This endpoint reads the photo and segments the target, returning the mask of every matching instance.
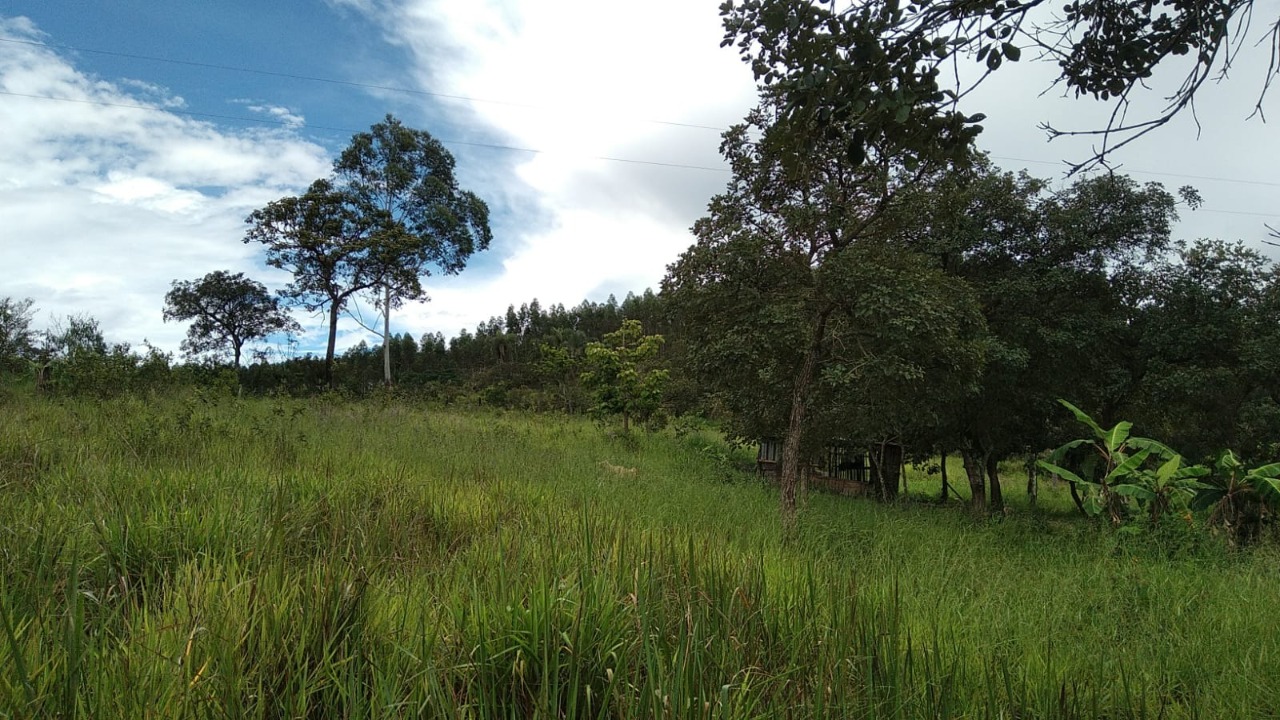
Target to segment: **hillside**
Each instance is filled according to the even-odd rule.
[[[1276,673],[1280,630],[1269,613],[1280,586],[1273,549],[1229,553],[1204,532],[1137,538],[1106,532],[1067,516],[1017,513],[1001,521],[975,522],[962,512],[915,502],[895,506],[815,494],[806,501],[797,542],[780,542],[775,491],[737,469],[733,454],[711,432],[619,436],[582,420],[511,413],[452,411],[390,403],[216,398],[194,394],[172,399],[40,402],[10,395],[0,421],[0,717],[1036,717],[1239,717],[1267,715],[1280,709]]]

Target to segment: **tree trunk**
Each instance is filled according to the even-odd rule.
[[[939,501],[944,504],[948,501],[949,489],[947,463],[947,452],[942,450],[940,466],[942,486]]]
[[[1027,464],[1027,494],[1030,508],[1034,509],[1037,507],[1038,495],[1038,465],[1035,455],[1028,455]]]
[[[387,284],[384,288],[384,322],[383,345],[384,373],[384,383],[386,387],[392,387],[392,378],[390,348],[390,332],[391,288]]]
[[[990,488],[990,508],[992,512],[1001,513],[1004,511],[1004,505],[998,467],[999,458],[993,454],[988,454],[986,458],[986,467]]]
[[[879,499],[885,502],[894,501],[898,495],[899,485],[903,463],[903,448],[899,445],[887,442],[881,442],[873,460],[873,473],[878,492]]]
[[[800,455],[802,444],[808,389],[812,381],[825,335],[825,326],[831,310],[824,310],[818,317],[811,342],[793,388],[788,427],[784,440],[782,451],[780,479],[780,507],[784,538],[794,538],[797,523],[796,510],[796,496]]]
[[[964,450],[961,454],[971,493],[970,506],[974,513],[980,515],[986,512],[986,495],[984,479],[984,464],[981,458],[972,450]]]
[[[234,368],[239,369],[241,360],[242,342],[233,338],[234,357],[233,366]]]
[[[336,332],[340,309],[340,304],[338,300],[330,299],[329,326],[329,333],[327,345],[324,376],[327,387],[331,390],[334,388],[333,367],[336,343]]]

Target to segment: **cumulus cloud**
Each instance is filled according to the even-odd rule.
[[[465,275],[433,281],[432,303],[410,307],[402,314],[413,326],[452,333],[536,296],[544,304],[567,303],[656,286],[666,268],[692,241],[688,229],[730,177],[718,154],[719,129],[739,120],[756,100],[751,71],[730,51],[718,48],[719,20],[714,4],[656,0],[639,13],[627,6],[578,0],[544,3],[513,3],[496,0],[416,0],[405,3],[341,2],[382,21],[388,41],[404,49],[414,61],[410,76],[424,90],[478,99],[453,103],[454,111],[488,127],[508,144],[544,151],[515,159],[513,178],[536,196],[542,221],[513,230],[500,271],[478,281]],[[602,158],[630,159],[722,169],[717,171],[619,162]]]
[[[283,129],[228,129],[168,112],[182,102],[165,89],[146,82],[112,82],[80,72],[67,58],[48,48],[7,42],[0,50],[0,139],[0,268],[0,295],[35,298],[44,324],[64,315],[87,313],[98,318],[110,340],[136,342],[146,338],[167,350],[176,350],[185,329],[160,322],[163,298],[171,280],[195,278],[217,269],[242,271],[279,287],[288,278],[261,265],[255,249],[242,245],[243,219],[255,206],[296,191],[330,170],[326,150]],[[26,18],[0,19],[0,37],[42,41],[41,32]]]

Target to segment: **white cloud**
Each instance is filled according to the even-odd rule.
[[[536,296],[545,305],[652,287],[691,240],[687,230],[729,178],[727,173],[610,162],[602,156],[721,168],[718,131],[656,122],[723,127],[739,120],[756,100],[752,75],[733,49],[723,49],[715,1],[654,0],[642,7],[588,0],[326,0],[333,11],[362,14],[382,24],[384,38],[410,59],[400,77],[359,79],[480,100],[426,99],[405,121],[447,113],[459,122],[437,135],[546,151],[530,155],[455,147],[464,184],[489,200],[500,234],[491,253],[501,267],[426,282],[433,301],[401,310],[395,326],[413,332],[442,331],[449,335]],[[0,268],[0,295],[32,296],[47,316],[89,311],[100,318],[112,339],[155,342],[175,350],[184,328],[160,323],[161,301],[170,281],[221,269],[243,271],[278,288],[286,274],[259,266],[257,251],[240,243],[246,213],[329,172],[328,151],[294,134],[306,121],[302,110],[255,98],[232,101],[286,126],[233,130],[165,111],[183,106],[182,97],[145,80],[108,81],[88,75],[48,48],[0,43],[0,90],[18,95],[53,96],[77,103],[0,95]],[[1205,132],[1197,143],[1190,118],[1179,120],[1123,153],[1124,169],[1278,182],[1271,159],[1280,156],[1280,140],[1262,122],[1244,122],[1258,86],[1243,72],[1240,80],[1206,89],[1200,107]],[[1052,69],[1027,63],[1005,70],[972,98],[973,108],[989,115],[981,145],[1002,158],[1080,158],[1088,144],[1046,143],[1037,122],[1065,117],[1081,124],[1097,119],[1088,101],[1033,99],[1048,83]],[[1213,182],[1134,173],[1139,179],[1200,186],[1210,210],[1258,212],[1274,209],[1275,186]],[[1200,212],[1187,215],[1179,234],[1261,240],[1265,217]],[[40,29],[25,18],[0,19],[0,36],[41,41]],[[323,345],[323,322],[302,314],[309,348]],[[339,348],[369,337],[354,321],[343,320]],[[371,90],[374,98],[404,107],[406,95]],[[1060,178],[1063,166],[1032,164],[1034,174]]]
[[[283,130],[228,130],[165,111],[181,102],[159,86],[135,82],[113,83],[84,74],[57,53],[37,46],[7,43],[0,47],[0,91],[40,97],[0,96],[0,217],[5,218],[0,234],[0,296],[34,297],[40,310],[38,321],[46,324],[59,316],[87,313],[99,318],[109,339],[136,343],[146,338],[168,350],[176,350],[186,328],[161,322],[162,300],[171,280],[195,278],[217,269],[239,270],[277,285],[285,278],[256,264],[256,250],[241,243],[244,216],[264,202],[298,190],[330,168],[326,150]],[[38,29],[26,18],[0,19],[0,36],[24,40],[41,39]]]
[[[544,305],[657,286],[666,268],[692,241],[688,231],[712,194],[723,188],[729,174],[611,162],[602,156],[721,168],[718,129],[739,120],[754,102],[755,88],[750,72],[731,50],[719,49],[720,21],[714,3],[656,0],[638,12],[634,6],[578,0],[514,3],[497,0],[418,0],[401,4],[346,3],[382,19],[389,41],[405,49],[415,60],[411,75],[423,90],[481,99],[456,105],[456,110],[497,131],[507,144],[546,151],[516,161],[515,177],[534,193],[548,221],[521,228],[516,238],[498,238],[510,248],[499,276],[479,282],[466,277],[432,279],[432,303],[407,308],[400,316],[416,329],[453,333],[536,296]],[[682,127],[654,120],[714,128]]]
[[[244,106],[249,111],[263,115],[287,127],[298,128],[305,125],[305,118],[302,114],[283,106],[269,104],[247,99],[236,99],[231,102]]]

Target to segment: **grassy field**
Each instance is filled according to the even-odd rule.
[[[773,492],[735,467],[735,457],[709,433],[620,438],[578,419],[438,410],[379,402],[208,399],[195,395],[160,400],[38,401],[10,393],[0,415],[0,717],[173,718],[555,717],[1182,718],[1268,717],[1280,713],[1280,626],[1273,614],[1280,591],[1280,557],[1270,547],[1230,553],[1205,533],[1172,529],[1153,539],[1100,531],[1071,517],[1064,490],[1045,490],[1045,513],[1025,512],[1017,474],[1006,483],[1015,514],[999,521],[974,521],[961,509],[916,502],[894,507],[818,494],[808,497],[797,541],[781,543]],[[915,472],[910,490],[937,494],[937,481]]]

